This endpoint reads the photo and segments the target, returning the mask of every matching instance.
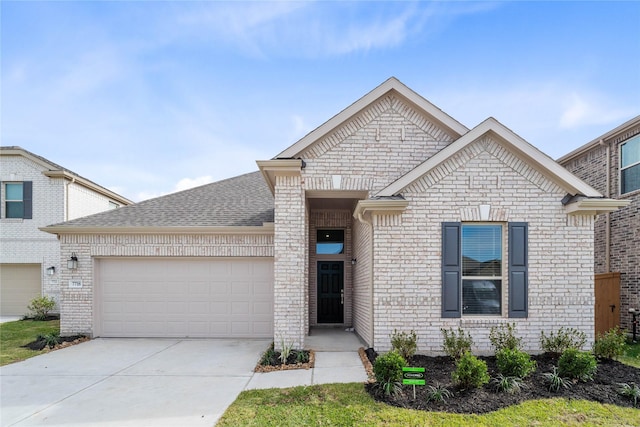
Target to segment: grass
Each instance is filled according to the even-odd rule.
[[[302,425],[325,426],[473,426],[549,426],[586,424],[591,426],[638,425],[640,418],[640,412],[636,409],[615,406],[580,400],[553,399],[535,400],[483,415],[466,415],[409,410],[390,406],[373,400],[365,390],[361,383],[333,384],[283,389],[255,390],[244,391],[228,409],[218,423],[217,427],[234,426],[298,426]]]
[[[617,358],[620,362],[639,368],[640,368],[640,342],[632,343],[628,342],[625,345],[625,351],[623,355]]]
[[[25,320],[10,322],[0,324],[0,366],[2,366],[36,356],[43,352],[31,350],[21,347],[37,339],[38,335],[44,335],[52,333],[58,333],[60,328],[60,320],[42,321]]]
[[[216,426],[298,426],[302,425],[327,426],[462,426],[470,425],[479,426],[574,426],[578,425],[601,426],[623,426],[640,425],[640,413],[637,409],[620,407],[582,400],[552,399],[533,400],[484,415],[467,415],[409,410],[390,406],[373,400],[360,383],[332,384],[284,389],[252,390],[242,392],[237,399],[227,410]],[[627,343],[625,353],[618,360],[624,363],[640,368],[640,343]]]

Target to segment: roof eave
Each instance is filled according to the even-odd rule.
[[[118,202],[124,205],[132,205],[134,202],[112,191],[97,185],[88,180],[66,170],[50,170],[42,172],[44,175],[51,178],[63,178],[79,184],[89,189]]]
[[[260,160],[256,161],[257,164],[270,189],[272,194],[275,194],[275,177],[278,175],[282,176],[283,175],[294,176],[300,174],[304,164],[302,159],[277,159],[270,160]]]
[[[565,210],[568,215],[598,215],[613,212],[627,206],[631,203],[631,200],[608,199],[604,198],[594,199],[586,198],[588,199],[582,199],[572,203],[570,203],[565,206]]]
[[[359,200],[353,214],[354,218],[360,219],[365,215],[369,213],[382,214],[396,214],[401,213],[405,210],[409,203],[409,201],[402,199],[368,199],[364,200]]]
[[[39,228],[41,231],[57,235],[80,234],[167,234],[173,235],[178,234],[221,235],[269,235],[274,233],[274,223],[263,223],[262,226],[177,226],[170,227],[154,226],[145,227],[141,226],[124,227],[120,226],[112,227],[102,226],[104,227],[92,226],[85,227],[79,226],[56,226],[56,225]]]

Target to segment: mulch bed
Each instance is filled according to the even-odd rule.
[[[81,335],[75,335],[77,336],[58,337],[58,344],[51,348],[47,347],[47,341],[43,338],[38,339],[27,344],[21,347],[26,348],[31,350],[38,351],[44,350],[47,351],[51,351],[59,349],[64,348],[84,342],[89,340],[89,338],[85,336]]]
[[[618,392],[621,383],[640,385],[640,369],[611,360],[599,361],[597,371],[593,381],[584,383],[574,383],[570,389],[561,389],[558,393],[549,391],[543,373],[550,372],[557,363],[557,357],[550,354],[531,356],[537,363],[537,370],[523,381],[524,387],[519,393],[513,394],[502,392],[496,392],[490,384],[478,389],[464,390],[454,385],[451,375],[456,366],[450,357],[431,357],[419,355],[414,356],[408,366],[424,367],[427,385],[441,384],[454,394],[443,403],[427,402],[428,389],[424,386],[416,386],[416,399],[413,400],[413,386],[403,386],[401,394],[395,397],[383,396],[377,393],[373,384],[366,384],[367,391],[377,400],[399,407],[421,410],[471,414],[487,413],[529,400],[552,398],[582,399],[626,407],[633,407],[633,401],[627,397],[621,396]],[[493,378],[498,374],[495,357],[479,357],[487,362],[489,376]],[[374,360],[377,355],[371,348],[365,351],[370,361]]]
[[[311,349],[310,351],[304,350],[304,352],[308,354],[308,362],[304,363],[296,363],[296,357],[299,350],[294,350],[288,359],[286,364],[283,364],[279,358],[280,354],[279,352],[273,352],[266,364],[261,364],[262,360],[255,366],[254,372],[263,373],[287,370],[304,369],[309,369],[314,367],[315,361],[315,353]]]

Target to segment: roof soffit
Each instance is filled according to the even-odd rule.
[[[377,196],[387,197],[397,195],[408,186],[446,161],[472,143],[478,140],[487,134],[519,158],[572,195],[580,194],[589,197],[603,197],[599,192],[572,174],[549,157],[533,146],[496,120],[490,117],[454,142],[379,192]]]
[[[386,96],[395,96],[422,115],[428,117],[429,121],[439,127],[454,140],[469,131],[466,127],[396,79],[392,77],[320,126],[278,155],[276,158],[289,158],[296,157],[315,143],[329,136],[334,132],[342,127],[348,126],[351,120],[358,122],[357,127],[362,127],[361,122],[357,120],[357,116],[367,109],[382,101]]]

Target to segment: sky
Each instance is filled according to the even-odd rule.
[[[255,161],[272,158],[393,75],[469,129],[492,116],[554,159],[575,149],[640,114],[640,2],[590,1],[527,1],[264,2],[160,1],[4,1],[0,1],[0,145],[20,146],[137,202],[142,200],[257,170]]]

